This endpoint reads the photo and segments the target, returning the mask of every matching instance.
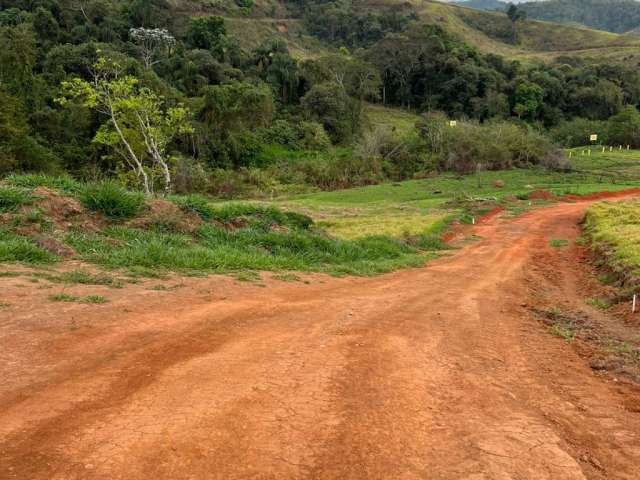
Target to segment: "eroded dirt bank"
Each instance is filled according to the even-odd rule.
[[[494,218],[474,229],[483,239],[427,266],[370,279],[317,279],[309,284],[271,282],[265,289],[215,277],[188,281],[185,288],[158,294],[127,287],[110,304],[98,307],[50,305],[0,279],[11,295],[20,295],[29,305],[0,313],[0,478],[7,479],[437,479],[640,479],[640,393],[634,385],[596,374],[568,343],[551,335],[530,313],[530,306],[542,300],[581,298],[570,252],[549,247],[549,238],[575,239],[587,202],[559,204],[506,221]],[[539,300],[531,283],[542,289]]]

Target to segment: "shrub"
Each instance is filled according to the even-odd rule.
[[[528,168],[532,166],[544,166],[550,168],[561,168],[565,166],[564,157],[552,143],[547,138],[527,127],[522,127],[506,122],[500,122],[481,124],[464,122],[455,127],[447,127],[433,139],[421,131],[427,147],[431,146],[433,153],[439,154],[445,163],[446,167],[464,175],[480,169],[493,170],[515,168]]]
[[[575,147],[582,146],[589,143],[591,134],[598,134],[600,143],[604,144],[608,144],[608,127],[607,122],[582,118],[577,118],[573,120],[563,122],[549,131],[550,136],[553,141],[565,147]]]
[[[81,194],[81,200],[84,206],[91,210],[104,213],[107,216],[114,219],[124,219],[133,217],[139,212],[144,203],[144,197],[141,193],[127,191],[119,185],[113,182],[101,182],[103,183],[90,184],[85,187]]]
[[[0,212],[12,212],[16,210],[21,206],[32,202],[33,198],[27,190],[21,188],[0,186]]]

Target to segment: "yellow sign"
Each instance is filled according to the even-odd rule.
[[[449,123],[450,128],[451,127],[453,127],[457,126],[457,121],[453,120],[452,119]]]
[[[590,141],[597,141],[598,139],[598,135],[596,134],[591,134],[590,137]]]

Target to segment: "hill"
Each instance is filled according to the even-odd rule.
[[[619,33],[624,33],[637,29],[640,25],[640,2],[633,0],[548,0],[543,2],[528,2],[520,5],[530,18],[563,23],[578,23],[592,28]]]
[[[406,3],[395,0],[360,0],[353,3],[353,8],[365,16],[371,12],[387,12],[391,8],[400,9],[410,15],[415,15],[417,22],[441,27],[450,34],[486,53],[495,53],[510,58],[526,61],[553,61],[559,57],[580,57],[588,61],[598,62],[602,61],[632,63],[640,61],[640,39],[637,35],[627,34],[622,35],[575,25],[560,24],[530,19],[518,25],[519,42],[513,43],[511,22],[503,12],[476,10],[481,3],[489,7],[494,0],[473,0],[457,3],[445,3],[429,0],[412,0]],[[292,54],[298,58],[317,57],[333,47],[341,46],[337,40],[332,46],[321,40],[314,34],[314,30],[305,19],[304,10],[299,9],[294,2],[275,2],[271,0],[257,0],[249,12],[238,10],[235,2],[224,1],[213,4],[206,4],[191,2],[178,2],[176,8],[181,16],[218,14],[224,17],[230,30],[238,39],[242,47],[250,50],[270,38],[280,38],[286,41]],[[335,24],[336,20],[322,16],[322,21]]]
[[[439,25],[447,31],[484,52],[498,54],[511,58],[527,61],[552,61],[559,57],[580,57],[589,61],[609,61],[629,63],[637,63],[640,59],[640,39],[635,35],[622,35],[579,26],[553,23],[547,21],[527,20],[518,24],[518,43],[513,43],[512,25],[505,13],[484,11],[453,4],[427,0],[413,2],[418,13],[420,20],[428,24]]]
[[[459,0],[452,3],[462,6],[481,10],[496,11],[503,11],[507,7],[507,3],[499,0]]]

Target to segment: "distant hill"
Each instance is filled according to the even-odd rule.
[[[628,32],[640,28],[640,2],[635,0],[549,0],[541,2],[532,2],[522,3],[518,6],[526,11],[529,18],[564,23],[578,23],[593,28],[618,33]],[[482,2],[483,0],[472,0]]]
[[[493,11],[504,11],[508,4],[502,1],[498,0],[458,0],[451,3],[461,6],[480,10]]]

